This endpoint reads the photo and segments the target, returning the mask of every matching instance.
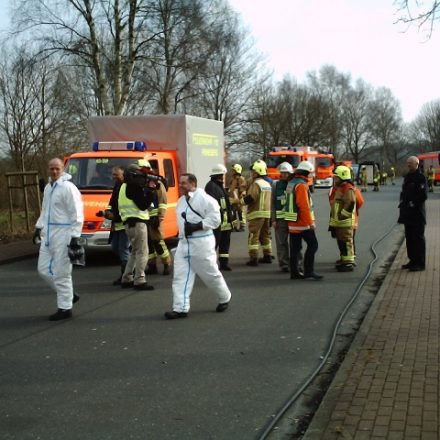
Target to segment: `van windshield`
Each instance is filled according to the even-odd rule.
[[[328,167],[332,166],[332,162],[331,158],[325,157],[318,157],[316,160],[316,162],[317,166],[322,167]]]
[[[134,159],[129,157],[114,157],[110,158],[72,158],[67,161],[65,171],[72,176],[72,181],[79,189],[102,190],[112,190],[114,183],[111,176],[113,167],[119,166],[125,169],[134,162]],[[150,163],[153,169],[157,171],[158,165],[157,161],[153,160],[149,160]]]
[[[288,162],[290,164],[295,168],[297,167],[300,161],[300,156],[298,155],[272,155],[267,157],[267,167],[270,168],[277,168],[280,164],[284,162]]]

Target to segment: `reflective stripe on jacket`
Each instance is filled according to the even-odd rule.
[[[272,196],[272,220],[280,220],[285,219],[285,212],[284,208],[286,203],[286,189],[288,182],[287,180],[277,180],[279,181],[274,181],[273,185]]]
[[[334,198],[332,204],[331,203],[330,219],[329,225],[333,227],[354,227],[356,223],[355,219],[356,211],[356,198],[355,189],[352,183],[346,182],[337,187],[334,193]]]
[[[253,198],[253,202],[248,205],[247,218],[249,220],[260,218],[271,218],[271,184],[265,181],[262,177],[257,177],[251,184],[248,189],[247,194]]]
[[[134,202],[126,196],[126,183],[122,183],[119,193],[118,202],[119,211],[122,221],[125,222],[129,218],[138,218],[142,220],[149,220],[149,214],[148,210],[140,210]]]
[[[291,180],[289,182],[286,189],[286,194],[287,196],[285,208],[285,218],[288,222],[289,233],[299,233],[310,228],[310,226],[315,224],[315,219],[313,209],[313,203],[307,182],[307,179],[296,176]]]

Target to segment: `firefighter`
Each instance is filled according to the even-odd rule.
[[[224,187],[224,181],[227,170],[223,164],[218,164],[212,168],[210,178],[211,180],[205,185],[205,192],[212,197],[217,200],[220,207],[221,223],[217,228],[213,230],[216,243],[216,250],[218,247],[219,255],[219,267],[221,271],[230,271],[232,270],[228,263],[229,263],[229,258],[230,240],[232,228],[232,208],[230,204],[228,195]]]
[[[293,177],[288,183],[286,190],[285,219],[288,223],[288,227],[290,238],[290,279],[303,279],[319,281],[324,277],[318,274],[314,271],[314,263],[315,255],[318,249],[318,243],[315,232],[316,225],[313,210],[313,204],[310,191],[308,184],[308,175],[314,171],[313,165],[307,161],[302,161],[298,165],[294,172]],[[299,256],[303,240],[307,243],[307,248],[304,254],[304,270],[302,271],[299,266]]]
[[[286,202],[286,191],[287,185],[293,174],[293,166],[287,162],[283,162],[278,167],[280,174],[280,180],[274,181],[272,188],[272,193],[271,214],[272,226],[274,227],[278,261],[281,272],[289,272],[290,261],[289,258],[289,238],[288,225],[285,219],[285,213],[284,209]]]
[[[335,191],[331,204],[329,228],[333,238],[336,238],[340,254],[340,258],[336,265],[336,269],[341,272],[353,271],[355,263],[355,256],[353,238],[353,234],[356,223],[356,195],[349,168],[344,166],[338,166],[334,171]]]
[[[368,179],[366,166],[365,165],[361,167],[360,176],[361,191],[364,192],[366,192],[368,188]]]
[[[232,171],[233,175],[229,183],[229,196],[233,211],[233,227],[239,231],[243,231],[246,223],[241,203],[242,198],[246,195],[246,188],[247,186],[245,178],[242,175],[242,166],[237,163],[232,166]]]
[[[381,185],[386,185],[387,183],[386,184],[387,178],[387,172],[384,170],[381,174]]]
[[[394,182],[395,176],[395,169],[392,165],[388,174],[388,175],[390,179],[391,184],[394,185],[395,185],[395,180]]]
[[[373,182],[373,191],[377,192],[379,191],[379,187],[381,176],[380,172],[381,171],[378,170],[374,171]]]
[[[249,266],[258,266],[258,263],[264,263],[268,264],[272,263],[272,253],[270,229],[271,203],[271,184],[265,180],[267,173],[267,167],[264,161],[258,160],[251,166],[251,181],[246,194],[243,200],[247,207],[247,217],[249,234],[248,239],[248,248],[250,260],[246,264]],[[260,243],[263,251],[263,258],[258,259],[258,254]]]
[[[164,220],[167,208],[167,200],[166,187],[162,182],[162,178],[158,176],[159,178],[153,191],[153,201],[148,210],[149,211],[148,230],[148,247],[149,251],[148,258],[148,265],[145,273],[148,275],[158,274],[157,264],[156,262],[158,256],[163,263],[163,270],[162,274],[166,276],[170,274],[170,268],[171,258],[169,250],[164,240],[162,225]],[[149,172],[152,176],[156,175],[155,171],[150,168]]]
[[[427,173],[427,177],[429,192],[433,192],[434,191],[434,187],[435,173],[432,165],[430,165],[428,170]]]

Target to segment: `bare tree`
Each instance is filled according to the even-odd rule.
[[[194,87],[195,82],[205,75],[207,61],[219,44],[218,40],[214,38],[216,26],[216,22],[218,18],[216,1],[188,0],[155,0],[148,3],[148,22],[152,36],[147,51],[147,60],[142,66],[141,80],[145,90],[154,90],[155,112],[165,114],[175,112],[184,107],[184,102],[195,98],[198,92]]]
[[[402,123],[400,104],[388,88],[382,87],[375,90],[374,97],[370,105],[370,121],[372,133],[376,144],[379,149],[380,160],[382,164],[391,163],[396,163],[398,156],[399,141],[401,137]]]
[[[19,0],[14,16],[18,19],[17,27],[34,41],[41,41],[45,53],[56,53],[65,57],[66,62],[86,67],[93,72],[93,91],[96,97],[96,113],[101,114],[121,114],[125,112],[133,81],[135,70],[143,56],[145,47],[151,37],[147,35],[148,27],[146,20],[147,0]]]
[[[84,124],[85,119],[83,110],[74,91],[71,86],[75,83],[74,78],[68,78],[63,69],[52,64],[46,59],[40,60],[34,55],[22,48],[18,49],[13,48],[8,50],[4,49],[3,58],[8,61],[3,64],[0,70],[0,132],[7,141],[2,150],[7,151],[16,164],[16,168],[23,171],[31,167],[41,172],[46,169],[46,160],[53,155],[63,155],[67,151],[78,148],[84,140],[85,129]]]
[[[397,5],[399,14],[398,22],[409,24],[416,24],[421,29],[427,29],[428,34],[428,38],[432,35],[433,29],[436,21],[438,21],[440,17],[440,2],[437,0],[431,0],[431,2],[420,2],[416,0],[396,0],[393,2]]]
[[[341,138],[341,119],[342,105],[346,95],[350,89],[351,78],[349,74],[345,74],[337,71],[336,67],[329,65],[325,65],[320,68],[319,72],[310,72],[308,75],[308,84],[311,89],[328,103],[329,107],[329,113],[327,116],[326,123],[329,131],[328,138],[328,143],[333,149],[336,154]]]
[[[15,163],[17,170],[24,171],[28,169],[30,158],[35,151],[38,139],[41,134],[42,116],[39,110],[39,96],[38,89],[41,79],[35,62],[28,57],[24,49],[20,49],[14,58],[3,58],[7,60],[1,67],[0,74],[0,87],[1,113],[0,128],[7,140],[6,149]]]
[[[352,156],[354,161],[358,163],[362,154],[371,143],[372,139],[369,110],[372,97],[372,92],[371,87],[367,85],[364,81],[358,80],[355,87],[351,89],[346,95],[343,101],[342,108],[342,122],[341,139],[342,143],[346,148],[348,153]]]
[[[440,100],[436,100],[431,102],[424,104],[419,114],[414,122],[414,127],[416,131],[417,137],[425,143],[425,148],[430,151],[435,150],[440,150]]]
[[[185,104],[184,109],[194,114],[223,121],[228,148],[232,145],[239,145],[244,141],[242,127],[245,122],[245,116],[256,83],[263,81],[267,74],[262,64],[262,58],[256,51],[247,31],[242,27],[236,14],[222,1],[217,10],[215,18],[211,26],[210,42],[211,50],[207,55],[203,73],[193,86],[196,91],[194,99]]]

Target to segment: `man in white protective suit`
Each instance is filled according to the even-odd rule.
[[[77,301],[80,297],[73,294],[72,275],[72,252],[77,256],[85,252],[80,243],[80,238],[83,222],[83,205],[80,192],[70,180],[71,176],[64,172],[63,163],[60,159],[56,158],[49,161],[49,183],[45,186],[41,213],[36,223],[34,235],[34,243],[41,242],[38,263],[38,271],[40,275],[57,294],[57,302],[58,308],[57,312],[49,317],[52,322],[72,317],[72,303]]]
[[[207,287],[216,293],[218,300],[216,312],[224,312],[228,307],[231,297],[231,293],[218,267],[215,246],[215,239],[213,230],[219,227],[221,221],[219,203],[201,188],[197,188],[197,177],[190,173],[180,176],[179,187],[182,195],[177,203],[176,212],[179,230],[179,241],[174,259],[174,273],[172,286],[173,292],[173,310],[165,313],[165,319],[176,319],[186,317],[190,308],[190,296],[193,288],[196,274],[200,277]]]

